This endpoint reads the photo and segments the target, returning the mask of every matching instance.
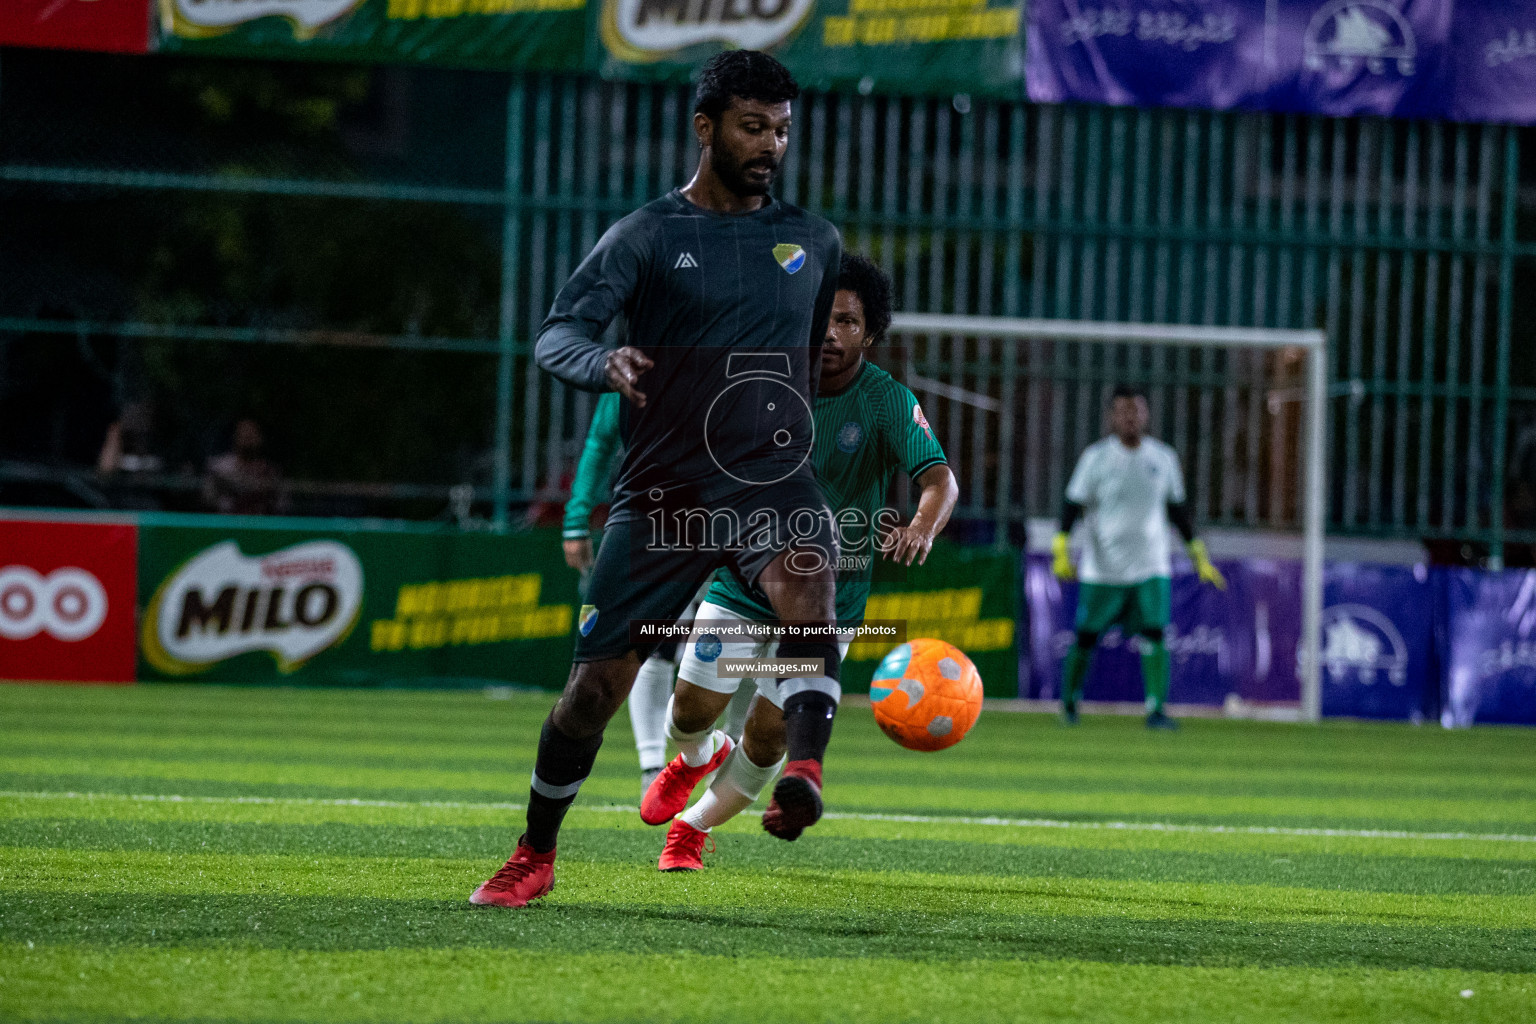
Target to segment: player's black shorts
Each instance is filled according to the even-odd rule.
[[[659,512],[607,525],[596,558],[584,603],[578,616],[574,661],[583,662],[612,659],[632,650],[645,660],[661,642],[632,636],[630,625],[635,620],[670,622],[681,617],[701,585],[719,568],[727,568],[755,595],[760,574],[787,548],[794,547],[793,567],[812,572],[822,557],[837,563],[836,533],[819,487],[809,474],[797,475],[770,486],[753,487],[735,498],[711,503],[708,508]]]

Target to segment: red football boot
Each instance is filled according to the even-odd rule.
[[[821,796],[822,766],[820,762],[810,759],[789,762],[774,789],[772,798],[762,817],[763,828],[775,837],[790,841],[797,840],[805,828],[816,823],[822,815],[823,805]]]
[[[658,861],[658,870],[665,872],[680,871],[697,871],[703,868],[702,856],[703,852],[714,852],[714,845],[711,833],[699,830],[677,817],[673,822],[666,838],[666,843]]]
[[[671,819],[686,808],[688,799],[697,783],[707,775],[719,769],[735,746],[730,738],[722,733],[720,746],[706,763],[697,767],[689,766],[679,754],[666,765],[644,794],[640,808],[640,816],[647,825],[658,825]]]
[[[476,905],[489,905],[513,908],[521,907],[549,893],[554,886],[553,866],[556,852],[553,848],[546,853],[537,853],[520,838],[516,849],[504,866],[472,893],[469,902]]]

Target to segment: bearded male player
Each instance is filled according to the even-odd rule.
[[[789,761],[774,790],[784,829],[802,830],[821,816],[821,767],[840,694],[840,652],[834,636],[836,537],[810,458],[821,349],[838,279],[842,243],[832,225],[769,195],[787,145],[792,103],[800,91],[787,69],[765,53],[740,50],[717,54],[701,69],[693,125],[702,155],[691,182],[622,219],[609,230],[560,291],[536,343],[538,365],[572,387],[623,394],[622,427],[626,448],[609,519],[580,616],[572,672],[540,735],[523,835],[508,862],[470,896],[472,903],[518,908],[550,892],[560,824],[593,765],[606,726],[632,687],[640,663],[657,644],[641,634],[645,623],[677,620],[700,584],[721,566],[763,598],[789,630],[777,654],[805,666],[804,674],[780,680]],[[626,316],[628,345],[611,350],[599,340],[620,311]]]
[[[819,480],[838,521],[841,558],[836,605],[844,653],[864,615],[871,585],[875,549],[902,565],[923,564],[937,534],[945,527],[959,494],[955,478],[914,394],[884,370],[865,360],[868,349],[883,339],[892,319],[891,280],[875,263],[856,253],[844,252],[832,314],[822,348],[820,389],[814,410],[817,427],[813,455]],[[641,804],[641,817],[648,825],[672,821],[657,867],[663,871],[698,871],[711,830],[752,805],[776,772],[785,750],[780,697],[770,679],[749,680],[738,690],[736,679],[722,678],[715,668],[722,657],[760,658],[765,642],[722,640],[722,633],[742,634],[737,624],[772,622],[772,609],[721,573],[701,604],[682,660],[676,692],[668,708],[667,731],[680,751],[649,787]],[[700,799],[679,816],[695,784],[707,774],[700,747],[720,737],[713,723],[728,706],[734,708],[749,684],[754,693],[740,741]],[[904,471],[920,490],[916,513],[905,527],[885,502],[897,471]],[[799,834],[774,829],[781,812],[772,801],[763,816],[764,828],[791,841]]]

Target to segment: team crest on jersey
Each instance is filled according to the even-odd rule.
[[[802,268],[806,260],[806,254],[801,246],[789,243],[782,243],[774,246],[773,253],[775,259],[786,272],[792,275]]]
[[[700,662],[711,663],[715,661],[721,656],[723,648],[720,638],[715,633],[703,633],[695,644],[695,655]]]
[[[850,421],[842,426],[838,432],[836,442],[837,449],[846,454],[852,454],[860,445],[863,435],[863,429],[859,423]]]
[[[932,430],[921,409],[920,404],[915,403],[913,408],[912,415],[914,423],[923,430],[926,435],[932,440],[933,436]]]
[[[583,604],[580,610],[578,620],[578,629],[582,636],[589,636],[595,626],[598,618],[598,610],[595,605]]]

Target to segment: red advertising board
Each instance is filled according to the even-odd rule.
[[[94,682],[133,682],[135,670],[137,527],[127,524],[65,522],[0,519],[0,679]]]
[[[149,45],[151,0],[3,0],[0,4],[0,44],[128,53],[146,53]]]

